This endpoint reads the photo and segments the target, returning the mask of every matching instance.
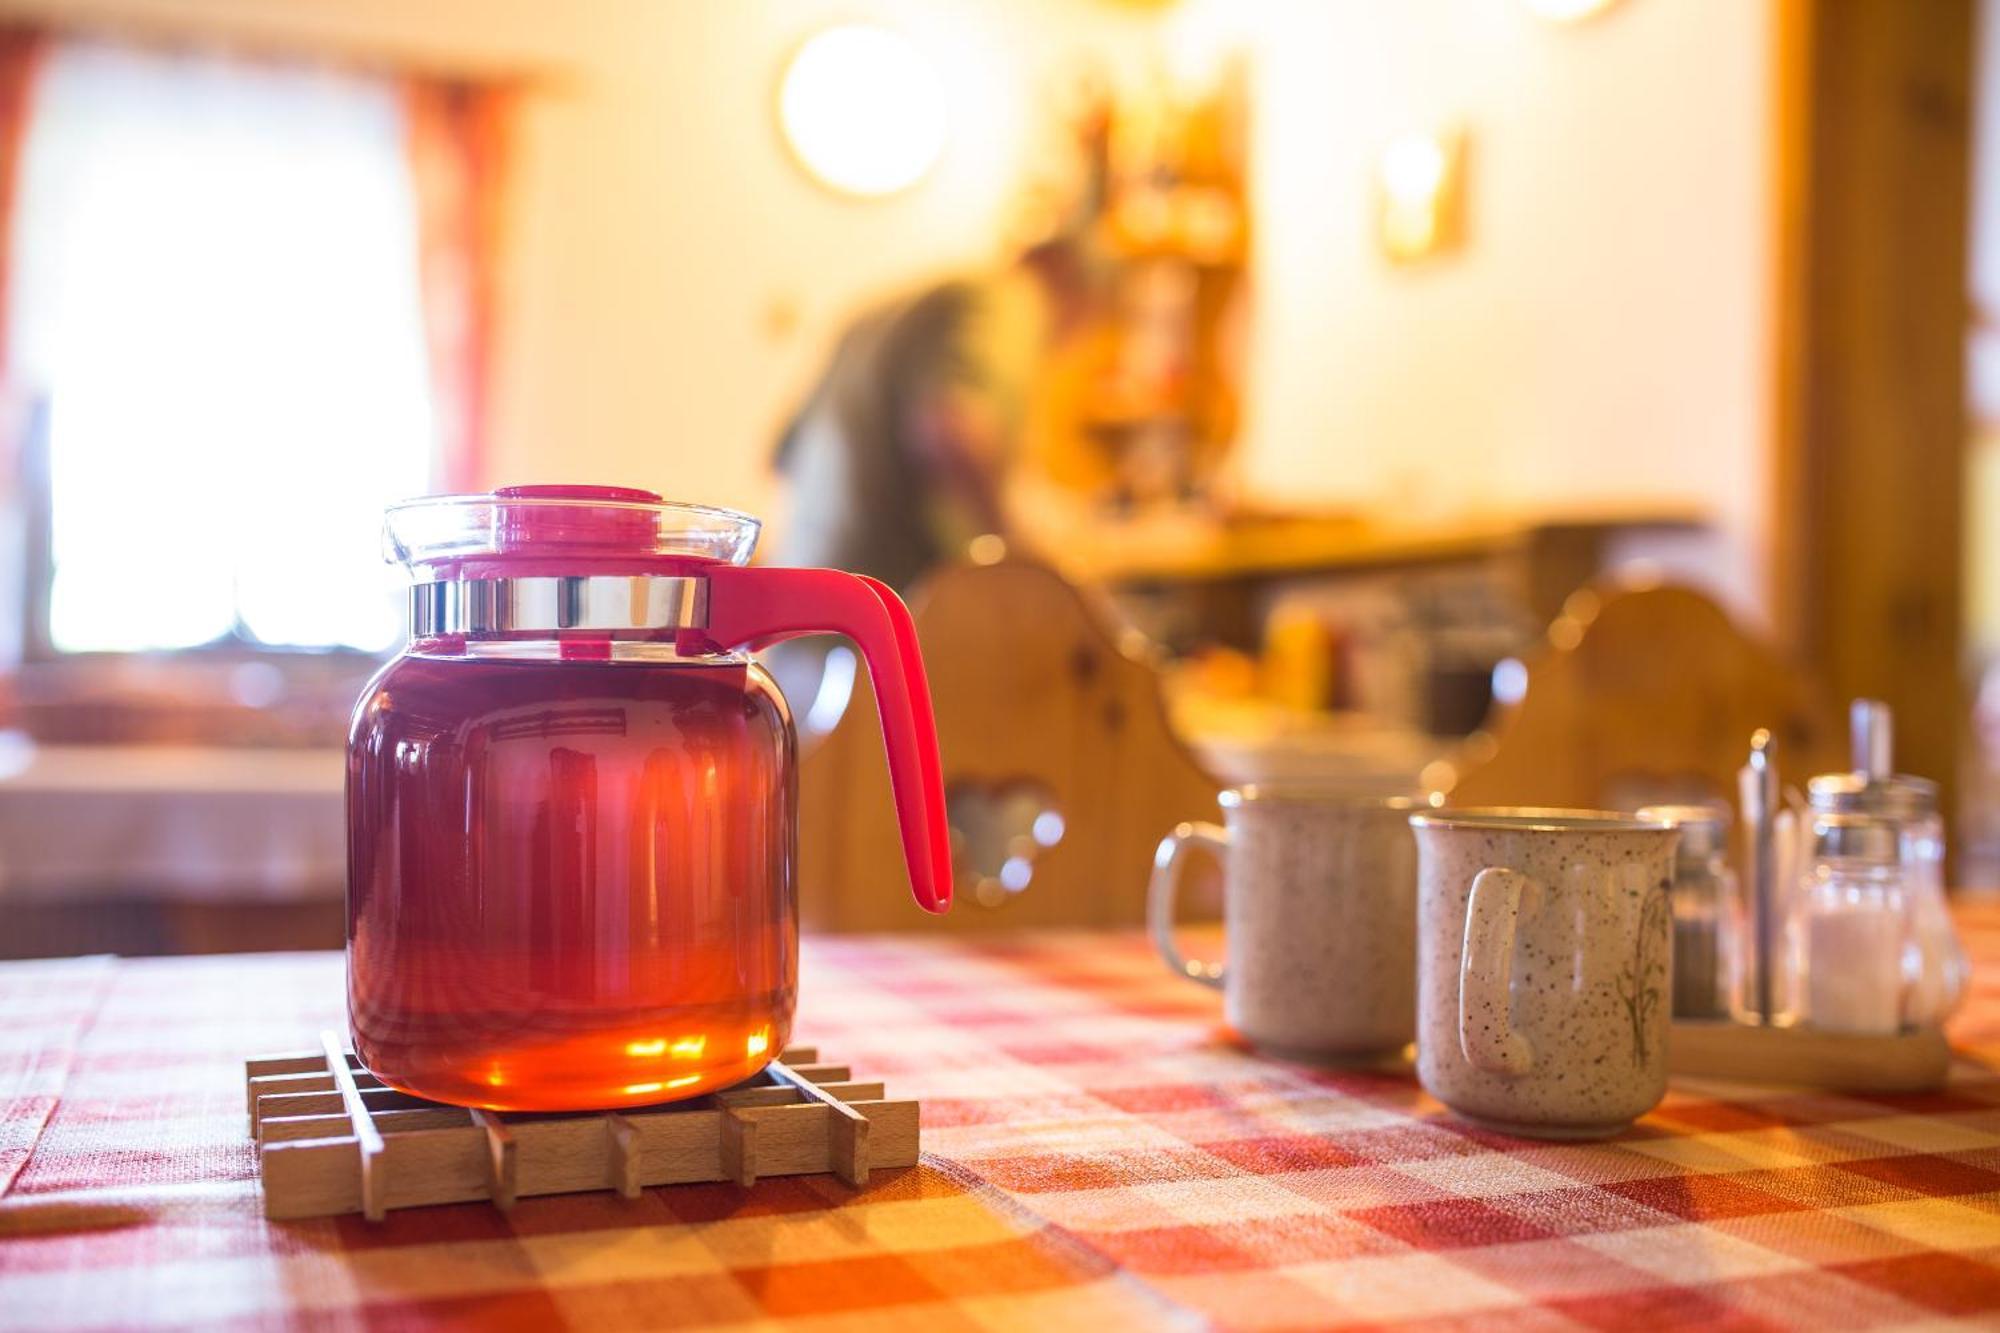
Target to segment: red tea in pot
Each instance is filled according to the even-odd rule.
[[[795,740],[781,696],[742,647],[800,632],[839,628],[860,643],[875,675],[917,896],[936,911],[948,902],[949,876],[934,728],[907,612],[881,585],[829,571],[742,568],[756,525],[742,516],[666,504],[642,492],[528,488],[402,506],[390,519],[391,540],[415,572],[412,645],[373,680],[357,708],[349,746],[349,999],[356,1053],[383,1082],[436,1100],[501,1109],[584,1109],[653,1103],[712,1092],[753,1074],[777,1053],[789,1033],[796,991]]]

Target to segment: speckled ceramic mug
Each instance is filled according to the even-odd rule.
[[[1677,829],[1631,816],[1596,812],[1507,808],[1425,811],[1412,816],[1418,851],[1418,1074],[1428,1091],[1465,1118],[1504,1132],[1540,1138],[1596,1138],[1616,1133],[1657,1104],[1665,1092],[1671,937],[1670,889]]]
[[[1319,792],[1247,787],[1221,794],[1227,827],[1184,823],[1160,844],[1149,894],[1149,924],[1156,946],[1174,972],[1222,990],[1225,1022],[1246,1040],[1275,1054],[1315,1060],[1353,1059],[1402,1050],[1414,1036],[1415,848],[1407,820],[1418,804],[1408,799],[1366,800]],[[1174,907],[1186,850],[1205,846],[1224,859],[1225,964],[1198,963],[1182,957],[1174,938]]]

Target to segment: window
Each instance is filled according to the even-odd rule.
[[[16,367],[44,407],[48,522],[46,623],[30,630],[57,652],[130,652],[233,643],[250,647],[386,649],[401,630],[392,587],[378,563],[382,505],[432,488],[435,451],[418,270],[417,224],[401,101],[388,80],[78,43],[53,50],[34,87],[17,199],[11,322]]]

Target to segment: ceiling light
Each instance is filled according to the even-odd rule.
[[[902,34],[877,26],[855,25],[830,28],[811,37],[790,60],[781,81],[777,108],[784,139],[803,168],[816,180],[841,194],[879,198],[911,187],[924,177],[941,156],[947,133],[946,99],[942,80],[921,51]]]

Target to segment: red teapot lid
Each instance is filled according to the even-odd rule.
[[[579,485],[525,485],[500,488],[493,493],[496,551],[500,553],[565,549],[611,554],[651,554],[657,535],[658,506],[664,504],[663,496],[640,488]]]
[[[507,486],[489,494],[426,497],[390,507],[385,526],[387,559],[405,565],[419,579],[544,574],[673,573],[694,564],[747,564],[761,524],[755,518],[733,510],[667,501],[652,491],[637,488],[565,484]]]

